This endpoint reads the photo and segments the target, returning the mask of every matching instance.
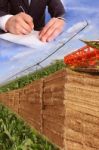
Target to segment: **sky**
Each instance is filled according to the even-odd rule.
[[[45,46],[43,50],[39,48],[37,51],[34,51],[33,49],[22,46],[1,40],[0,41],[0,83],[4,82],[8,78],[12,76],[18,72],[34,64],[43,59],[48,55],[54,51],[57,46],[61,45],[61,42],[60,42],[62,38],[66,40],[68,40],[67,36],[68,37],[69,37],[75,33],[75,30],[79,29],[84,23],[85,20],[87,20],[89,24],[88,27],[77,36],[68,43],[49,59],[40,65],[45,66],[51,62],[56,59],[63,59],[66,54],[70,53],[75,50],[85,45],[80,40],[80,39],[93,40],[99,39],[99,1],[97,0],[62,0],[65,8],[66,9],[66,13],[65,17],[66,21],[65,30],[64,28],[65,33],[54,41],[48,45],[46,49]],[[49,17],[49,16],[47,14],[46,19],[47,21]],[[38,68],[40,67],[36,67],[36,69]],[[28,70],[31,71],[31,70],[32,69]]]
[[[99,29],[98,31],[97,29],[99,25],[99,1],[95,0],[94,1],[92,0],[66,0],[66,3],[65,0],[64,1],[66,7],[67,13],[67,23],[69,20],[69,24],[68,24],[70,27],[70,24],[75,23],[77,21],[83,20],[84,19],[88,20],[89,24],[90,24],[90,28],[89,32],[90,36],[93,32],[94,33],[93,35],[94,39],[96,37],[98,38]],[[95,32],[94,30],[95,28]]]

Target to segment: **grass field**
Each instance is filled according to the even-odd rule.
[[[49,142],[45,138],[40,135],[34,130],[29,127],[20,117],[13,113],[8,109],[1,104],[0,105],[0,150],[60,150],[57,148]]]
[[[24,76],[9,83],[8,84],[1,87],[0,88],[0,93],[5,92],[12,90],[21,88],[30,83],[34,81],[49,75],[61,69],[66,67],[66,66],[63,61],[64,60],[57,60],[51,64],[43,69],[37,71],[26,76]]]

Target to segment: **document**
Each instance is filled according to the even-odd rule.
[[[33,48],[36,49],[34,48],[42,47],[48,43],[40,41],[38,33],[39,35],[39,32],[38,31],[34,31],[34,29],[30,34],[26,35],[16,35],[9,33],[0,34],[0,38],[14,43],[22,45]]]

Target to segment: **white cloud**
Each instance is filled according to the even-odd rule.
[[[87,6],[83,7],[68,7],[69,10],[73,10],[86,12],[89,13],[87,12],[94,13],[92,12],[96,13],[99,13],[99,9],[93,8],[90,9],[90,7],[85,7]]]
[[[17,54],[10,59],[10,61],[19,60],[19,59],[23,59],[23,57],[27,57],[29,55],[33,54],[33,51],[29,50],[31,51],[27,50],[29,51],[22,52]]]
[[[71,34],[75,33],[84,27],[87,23],[86,21],[82,21],[84,22],[80,22],[74,25],[67,30],[67,33]]]

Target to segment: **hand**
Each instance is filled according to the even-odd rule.
[[[33,20],[31,16],[27,15],[28,14],[21,12],[23,13],[16,14],[18,15],[13,16],[10,18],[8,20],[5,26],[5,29],[9,32],[15,34],[29,34],[32,30],[34,27]]]
[[[45,27],[41,30],[39,34],[40,40],[44,42],[48,42],[54,39],[62,32],[65,22],[64,20],[57,18],[53,18],[47,23],[49,24],[45,25]]]

